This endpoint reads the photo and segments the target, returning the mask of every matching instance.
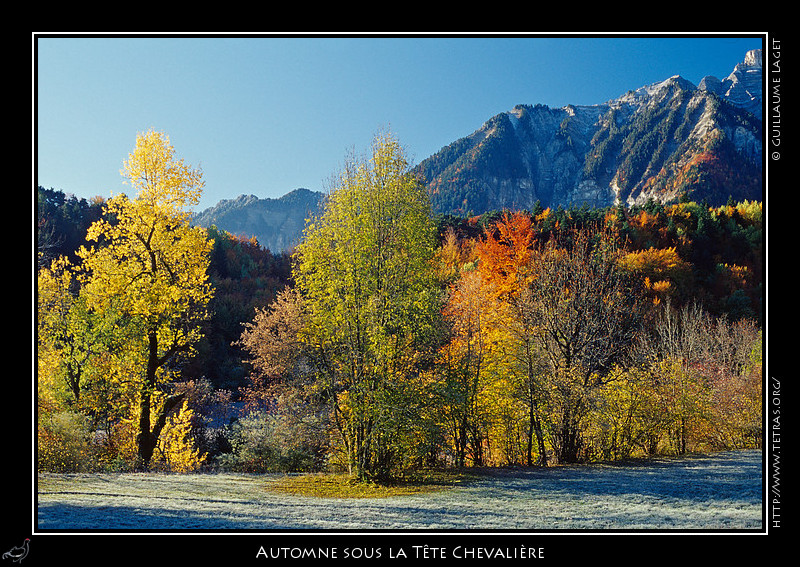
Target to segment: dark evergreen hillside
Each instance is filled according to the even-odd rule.
[[[538,242],[544,243],[558,232],[594,226],[605,226],[617,231],[629,254],[628,260],[647,272],[652,281],[668,274],[672,285],[670,299],[675,305],[699,303],[714,314],[736,320],[744,317],[761,321],[763,316],[764,270],[765,266],[763,220],[763,205],[759,202],[729,202],[717,208],[684,198],[681,202],[667,205],[650,200],[644,204],[631,207],[591,207],[587,206],[545,209],[538,202],[528,213],[535,223]],[[492,231],[494,224],[503,219],[504,212],[495,211],[472,217],[442,215],[438,217],[439,232],[443,239],[448,232],[454,233],[460,241],[476,241]]]
[[[47,263],[54,258],[60,256],[65,256],[74,261],[76,258],[75,253],[81,245],[86,243],[85,236],[90,225],[102,215],[103,200],[99,198],[91,201],[77,198],[73,195],[67,195],[56,189],[49,189],[39,186],[37,190],[37,248],[39,256],[39,264]]]

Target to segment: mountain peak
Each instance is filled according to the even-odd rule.
[[[762,49],[755,49],[747,52],[745,56],[744,64],[745,66],[762,68]]]
[[[651,198],[666,202],[685,194],[714,203],[733,199],[761,199],[761,162],[762,142],[761,108],[762,50],[749,51],[724,80],[707,75],[697,87],[679,74],[628,92],[618,98],[593,105],[568,105],[555,109],[542,104],[520,104],[489,119],[472,134],[448,144],[415,167],[425,180],[435,212],[446,214],[474,214],[507,208],[530,209],[537,204],[551,207],[585,203],[596,206],[642,203]],[[196,225],[217,227],[236,234],[256,236],[260,244],[274,251],[288,250],[299,240],[306,218],[320,209],[327,195],[305,189],[297,189],[278,198],[264,199],[249,194],[225,201],[195,216]],[[752,116],[739,111],[735,107],[747,109]],[[720,98],[730,104],[718,104]]]
[[[760,119],[762,115],[762,79],[763,75],[762,62],[762,49],[755,49],[747,52],[743,61],[737,64],[734,69],[724,80],[720,80],[713,76],[707,76],[701,82],[699,88],[718,95],[733,105],[749,111]]]

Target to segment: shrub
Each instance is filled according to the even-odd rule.
[[[262,411],[254,411],[228,426],[227,430],[232,452],[219,456],[219,463],[223,468],[238,472],[256,473],[273,472],[306,472],[320,469],[320,459],[317,451],[293,434],[293,428],[281,417]]]
[[[52,413],[45,413],[40,418],[38,430],[37,463],[37,470],[47,472],[85,472],[92,470],[96,461],[89,424],[88,418],[82,414],[69,411],[60,411]]]

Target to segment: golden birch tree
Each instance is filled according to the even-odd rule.
[[[176,358],[189,353],[200,335],[199,323],[207,317],[206,308],[213,292],[206,274],[212,245],[204,229],[191,226],[187,207],[197,203],[203,188],[202,172],[191,168],[175,156],[167,135],[152,130],[137,136],[136,147],[124,164],[122,175],[137,193],[135,200],[121,194],[107,201],[105,216],[90,227],[87,237],[91,247],[81,249],[79,254],[83,261],[85,291],[89,307],[99,312],[112,306],[126,319],[128,338],[126,349],[130,357],[142,361],[134,379],[138,385],[136,441],[138,467],[147,468],[170,413],[181,407],[181,395],[168,396],[154,408],[157,392],[166,390]]]

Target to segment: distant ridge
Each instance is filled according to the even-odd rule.
[[[193,224],[207,228],[212,225],[238,236],[256,237],[260,245],[275,253],[289,250],[299,242],[307,218],[318,211],[325,195],[300,187],[279,198],[259,198],[254,195],[241,195],[235,199],[223,200],[214,206],[206,209],[193,217]]]

